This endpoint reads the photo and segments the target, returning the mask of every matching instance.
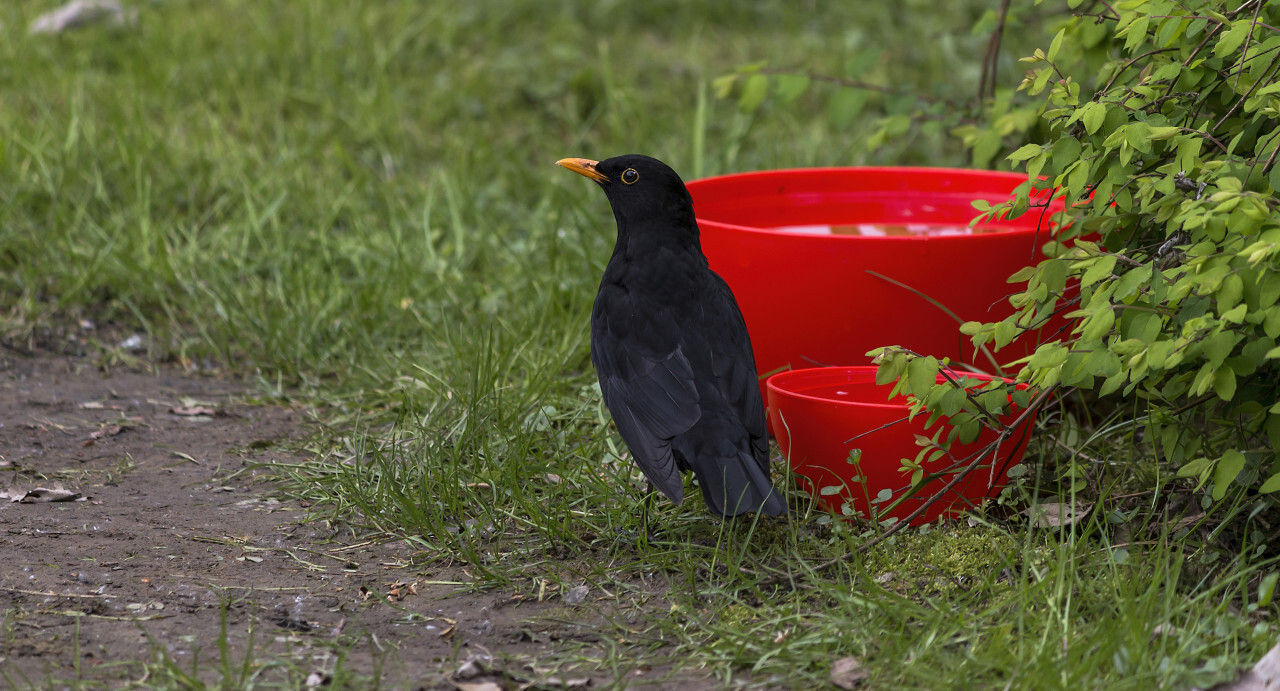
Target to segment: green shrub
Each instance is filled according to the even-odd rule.
[[[1070,319],[1070,327],[1015,364],[1018,381],[1031,385],[1031,391],[1007,390],[997,383],[974,395],[958,395],[953,384],[934,384],[934,374],[950,363],[892,346],[879,350],[881,379],[916,397],[919,410],[950,417],[952,438],[971,438],[1012,400],[1023,408],[1072,392],[1084,392],[1093,401],[1128,403],[1130,428],[1139,428],[1161,462],[1206,493],[1204,505],[1257,492],[1273,498],[1280,487],[1280,347],[1280,200],[1280,127],[1280,8],[1263,2],[1140,0],[1107,3],[1069,0],[1065,9],[1037,3],[1035,10],[1050,21],[1048,47],[1021,61],[1028,69],[1018,89],[999,89],[985,71],[979,104],[950,114],[951,132],[968,146],[975,166],[985,166],[1003,149],[1012,165],[1025,169],[1029,179],[1006,204],[975,204],[983,217],[1041,213],[1050,190],[1065,201],[1065,211],[1052,217],[1057,233],[1044,245],[1045,260],[1012,276],[1014,314],[1001,322],[963,324],[975,346],[997,350],[1058,314]],[[897,134],[929,111],[886,112],[880,133]],[[982,20],[1000,30],[1008,16]]]
[[[1008,203],[984,210],[984,216],[1020,214],[1032,208],[1036,190],[1054,190],[1068,205],[1057,221],[1066,226],[1045,248],[1046,259],[1010,278],[1027,286],[1010,300],[1018,311],[1000,323],[963,325],[975,344],[998,348],[1059,312],[1074,321],[1068,334],[1039,346],[1016,377],[1040,389],[1094,390],[1099,397],[1136,397],[1154,451],[1217,501],[1236,491],[1280,491],[1280,362],[1280,304],[1280,219],[1277,114],[1280,110],[1280,9],[1254,1],[1241,6],[1213,0],[1192,8],[1160,0],[1095,5],[1064,22],[1046,51],[1036,50],[1019,91],[1039,102],[1007,107],[1008,112],[1035,110],[1036,121],[1025,133],[1039,140],[1019,146],[1007,159],[1026,168],[1029,180]],[[890,349],[881,362],[885,377],[907,371],[914,355]],[[939,394],[907,386],[926,402]]]

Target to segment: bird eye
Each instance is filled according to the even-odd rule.
[[[636,183],[639,179],[639,174],[634,168],[628,168],[621,174],[621,179],[625,184],[630,185]]]

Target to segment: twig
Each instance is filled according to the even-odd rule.
[[[1277,158],[1277,153],[1280,152],[1280,139],[1279,137],[1276,145],[1267,160],[1266,164],[1263,165],[1262,172],[1264,176],[1273,165]],[[1253,163],[1251,164],[1248,176],[1246,176],[1245,185],[1247,186],[1259,159],[1255,158]]]
[[[858,547],[857,551],[863,553],[892,535],[916,518],[921,515],[977,467],[984,458],[995,451],[1003,441],[1026,422],[1031,415],[1037,412],[1059,387],[1056,385],[1041,392],[1028,408],[1021,413],[1015,421],[1000,431],[996,440],[988,444],[966,468],[958,473],[954,478],[937,493],[924,502],[907,516],[893,525],[884,533]]]
[[[1213,127],[1211,131],[1216,131],[1223,126],[1228,119],[1249,99],[1260,86],[1264,85],[1273,74],[1277,61],[1273,60],[1272,64],[1265,70],[1261,78],[1256,81],[1243,96],[1236,100],[1232,107]]]
[[[1122,74],[1130,67],[1146,57],[1164,52],[1169,52],[1177,49],[1174,48],[1157,48],[1136,56],[1126,62],[1120,67],[1104,87],[1096,93],[1101,94],[1106,94],[1118,78]]]
[[[893,535],[929,508],[977,467],[986,456],[998,449],[1000,443],[1012,435],[1013,431],[1026,423],[1059,389],[1060,385],[1057,384],[1041,392],[1019,416],[1015,421],[1002,430],[996,440],[988,444],[966,468],[958,473],[946,486],[903,519],[894,524],[884,533],[859,546],[855,551],[863,553]],[[816,574],[844,561],[846,556],[836,557],[812,567],[811,572]],[[790,577],[775,576],[761,582],[758,587],[768,587],[788,581]]]
[[[999,51],[1010,5],[1010,0],[1002,0],[996,27],[993,30],[988,42],[987,50],[984,56],[978,94],[979,104],[986,97],[995,97]]]
[[[1233,85],[1233,89],[1238,89],[1239,79],[1243,71],[1243,64],[1245,61],[1252,38],[1253,29],[1257,26],[1259,13],[1263,3],[1259,1],[1255,3],[1254,13],[1248,33],[1247,32],[1241,54],[1241,69],[1237,70],[1235,77],[1235,81]]]
[[[51,591],[37,591],[18,588],[5,587],[1,588],[7,592],[49,597],[76,598],[105,598],[111,596],[104,594],[91,594],[59,593]]]

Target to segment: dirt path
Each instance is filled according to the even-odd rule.
[[[491,690],[537,682],[552,688],[623,680],[640,685],[665,686],[657,669],[556,669],[560,652],[573,647],[577,661],[617,644],[600,608],[514,597],[512,593],[467,593],[465,570],[417,568],[403,542],[376,544],[341,527],[310,521],[299,503],[275,498],[262,461],[301,462],[282,442],[307,436],[305,414],[289,409],[243,404],[244,391],[228,381],[160,369],[155,374],[116,370],[107,377],[87,358],[26,357],[0,352],[0,494],[0,659],[0,685],[41,688],[77,678],[110,686],[149,675],[189,675],[198,656],[198,679],[214,683],[250,659],[247,671],[294,686],[318,681],[337,669],[379,676],[383,688],[452,688],[449,680],[469,658],[494,661],[464,669],[465,683],[497,682]],[[220,639],[231,643],[230,671],[218,660]],[[709,680],[685,679],[672,688],[704,687]]]

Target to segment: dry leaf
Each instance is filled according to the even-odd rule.
[[[197,406],[179,406],[171,408],[170,412],[176,415],[185,416],[213,416],[218,414],[217,409],[212,407],[199,405]]]
[[[110,26],[120,26],[137,24],[137,9],[126,9],[118,0],[74,0],[59,8],[41,15],[30,24],[29,34],[56,34],[97,22],[104,22]],[[135,334],[120,345],[127,350],[133,348],[125,346],[135,339],[141,344],[141,337]]]
[[[1054,502],[1037,504],[1026,509],[1022,513],[1030,518],[1035,526],[1043,528],[1057,528],[1074,524],[1089,514],[1093,504],[1078,502],[1071,504]]]
[[[454,685],[459,691],[504,691],[503,686],[496,682],[489,680],[465,681],[455,681],[451,680],[450,683]]]
[[[1203,512],[1197,512],[1190,515],[1184,516],[1177,521],[1170,528],[1170,532],[1173,533],[1178,531],[1186,527],[1196,524],[1205,518],[1206,514]]]
[[[829,682],[841,689],[850,690],[858,688],[865,679],[867,674],[860,661],[853,657],[845,657],[836,660],[832,665],[829,675]]]
[[[387,596],[390,601],[395,602],[403,599],[408,596],[417,594],[416,585],[416,581],[409,582],[403,581],[398,581],[391,585]]]
[[[64,13],[79,5],[78,9],[91,6],[115,5],[116,11],[122,11],[118,3],[113,0],[76,0],[58,11]],[[136,352],[145,349],[144,342],[140,334],[134,334],[118,344],[118,349]],[[79,20],[79,17],[72,17],[74,23],[64,27],[53,28],[50,32],[55,33],[84,24],[106,14],[99,13],[88,17],[88,20]],[[49,13],[35,21],[37,22],[55,13]],[[32,33],[37,33],[33,24]]]
[[[35,503],[81,501],[85,499],[80,493],[64,489],[60,484],[56,484],[54,488],[48,488],[38,487],[17,498],[11,497],[11,501],[19,501],[23,503]]]
[[[120,425],[107,424],[103,424],[99,429],[90,435],[90,438],[97,439],[112,436],[116,436],[126,429]]]
[[[500,680],[504,678],[501,670],[493,667],[491,656],[480,654],[471,657],[464,661],[454,673],[449,677],[448,681],[461,691],[504,691],[504,687]]]
[[[571,589],[562,595],[562,600],[568,604],[578,604],[583,602],[586,598],[590,591],[589,587],[585,585],[581,585]]]
[[[521,691],[526,691],[529,689],[543,689],[547,688],[568,689],[574,689],[589,688],[592,684],[591,678],[579,678],[563,679],[555,676],[538,681],[531,681],[520,686]]]

